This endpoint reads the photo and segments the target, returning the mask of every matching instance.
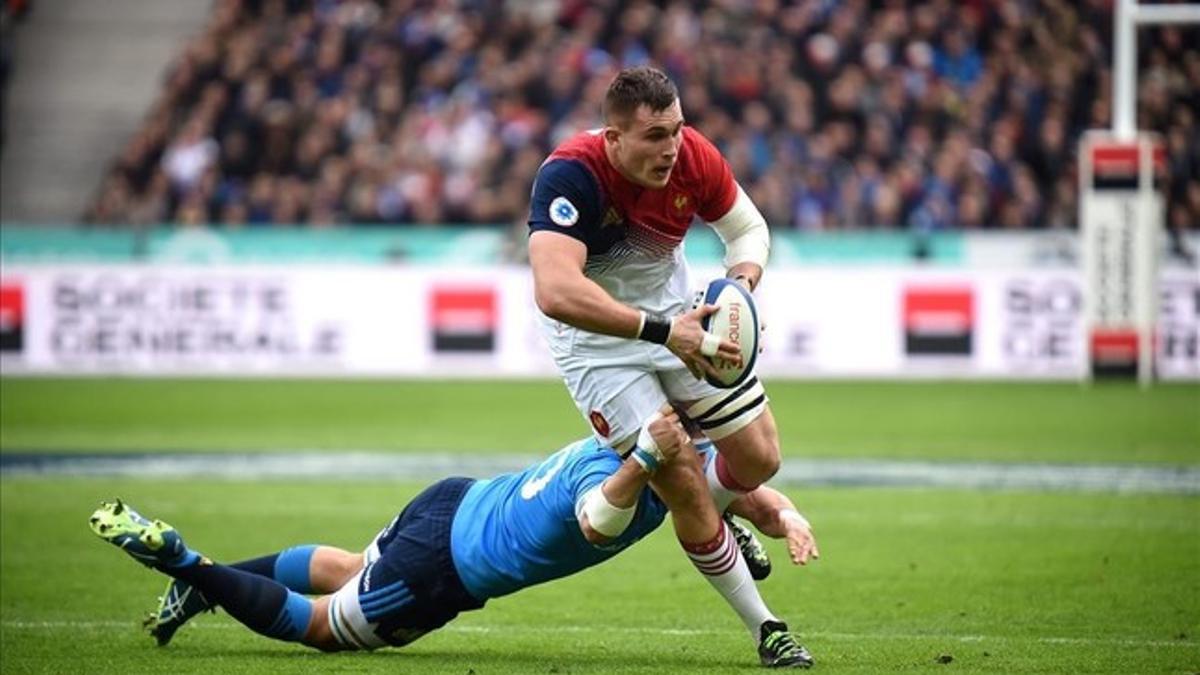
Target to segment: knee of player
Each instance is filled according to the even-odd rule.
[[[759,458],[759,466],[760,470],[764,475],[763,481],[768,480],[776,474],[780,468],[781,464],[781,452],[777,437],[773,437],[766,440],[763,444],[762,453]]]
[[[760,423],[751,428],[752,438],[745,453],[748,466],[757,483],[765,482],[777,473],[781,464],[781,450],[778,434],[772,423]]]
[[[782,459],[779,454],[779,447],[777,443],[773,451],[763,455],[758,466],[763,476],[761,483],[765,483],[773,477],[779,472],[779,467],[782,463]]]
[[[743,466],[737,471],[739,482],[743,482],[748,487],[755,487],[770,480],[779,470],[781,463],[781,457],[777,443],[762,443],[755,448],[755,452],[747,454],[743,461]]]
[[[346,651],[347,647],[337,640],[328,622],[328,605],[331,596],[323,596],[313,601],[313,610],[309,625],[301,641],[306,645],[324,652]]]
[[[343,552],[343,555],[338,558],[338,571],[341,576],[342,584],[348,581],[363,568],[363,553],[357,553]]]
[[[310,568],[311,582],[314,589],[321,592],[331,592],[340,587],[363,567],[363,553],[353,553],[338,548],[320,545],[314,553]]]

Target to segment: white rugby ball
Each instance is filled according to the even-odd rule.
[[[718,357],[709,357],[717,372],[717,377],[705,376],[708,382],[718,388],[734,388],[742,384],[752,375],[759,347],[759,322],[753,298],[743,286],[733,280],[722,278],[709,283],[702,298],[705,305],[718,305],[718,310],[702,320],[701,325],[707,331],[723,340],[727,340],[739,346],[742,358],[741,365],[729,360]]]

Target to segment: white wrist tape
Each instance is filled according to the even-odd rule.
[[[770,245],[769,228],[763,216],[739,184],[735,201],[729,211],[711,225],[718,234],[727,249],[723,264],[728,269],[741,262],[752,262],[764,268],[769,257]]]
[[[615,538],[625,531],[635,515],[636,509],[636,504],[626,508],[620,508],[611,504],[603,493],[602,486],[597,485],[585,494],[576,505],[576,516],[581,519],[585,514],[592,529],[608,538]]]
[[[655,412],[644,421],[638,436],[636,443],[636,447],[650,454],[656,461],[661,463],[666,459],[654,440],[649,430],[650,425],[657,420],[662,418],[661,413]]]
[[[794,509],[781,509],[778,514],[781,521],[790,521],[800,526],[812,530],[811,525],[806,518]]]
[[[703,335],[700,347],[700,351],[702,355],[709,357],[715,356],[719,350],[720,338],[710,333],[706,332]]]

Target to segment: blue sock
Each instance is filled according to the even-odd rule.
[[[275,562],[279,556],[278,552],[261,557],[233,563],[229,566],[242,571],[259,575],[267,578],[274,579]]]
[[[310,565],[317,546],[313,545],[304,545],[290,548],[280,552],[275,563],[273,574],[274,579],[289,589],[298,593],[310,594],[313,592],[310,574]]]
[[[162,563],[167,568],[176,568],[189,566],[198,562],[202,556],[189,548],[185,548],[185,552],[176,560],[170,563]]]
[[[310,573],[310,567],[317,545],[303,545],[286,549],[278,553],[235,563],[231,567],[275,580],[294,592],[305,594],[313,594]]]
[[[312,612],[312,602],[269,578],[230,567],[201,560],[199,564],[165,569],[170,575],[194,586],[210,601],[224,608],[227,613],[255,632],[265,636],[286,641],[301,642],[308,627]]]

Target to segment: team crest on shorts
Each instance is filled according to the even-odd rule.
[[[563,227],[568,227],[573,225],[578,221],[579,213],[577,209],[573,203],[565,197],[560,196],[551,201],[549,208],[549,214],[552,221],[556,224]]]
[[[597,410],[593,410],[589,416],[590,421],[597,433],[606,438],[608,438],[611,430],[608,422],[601,412]]]

